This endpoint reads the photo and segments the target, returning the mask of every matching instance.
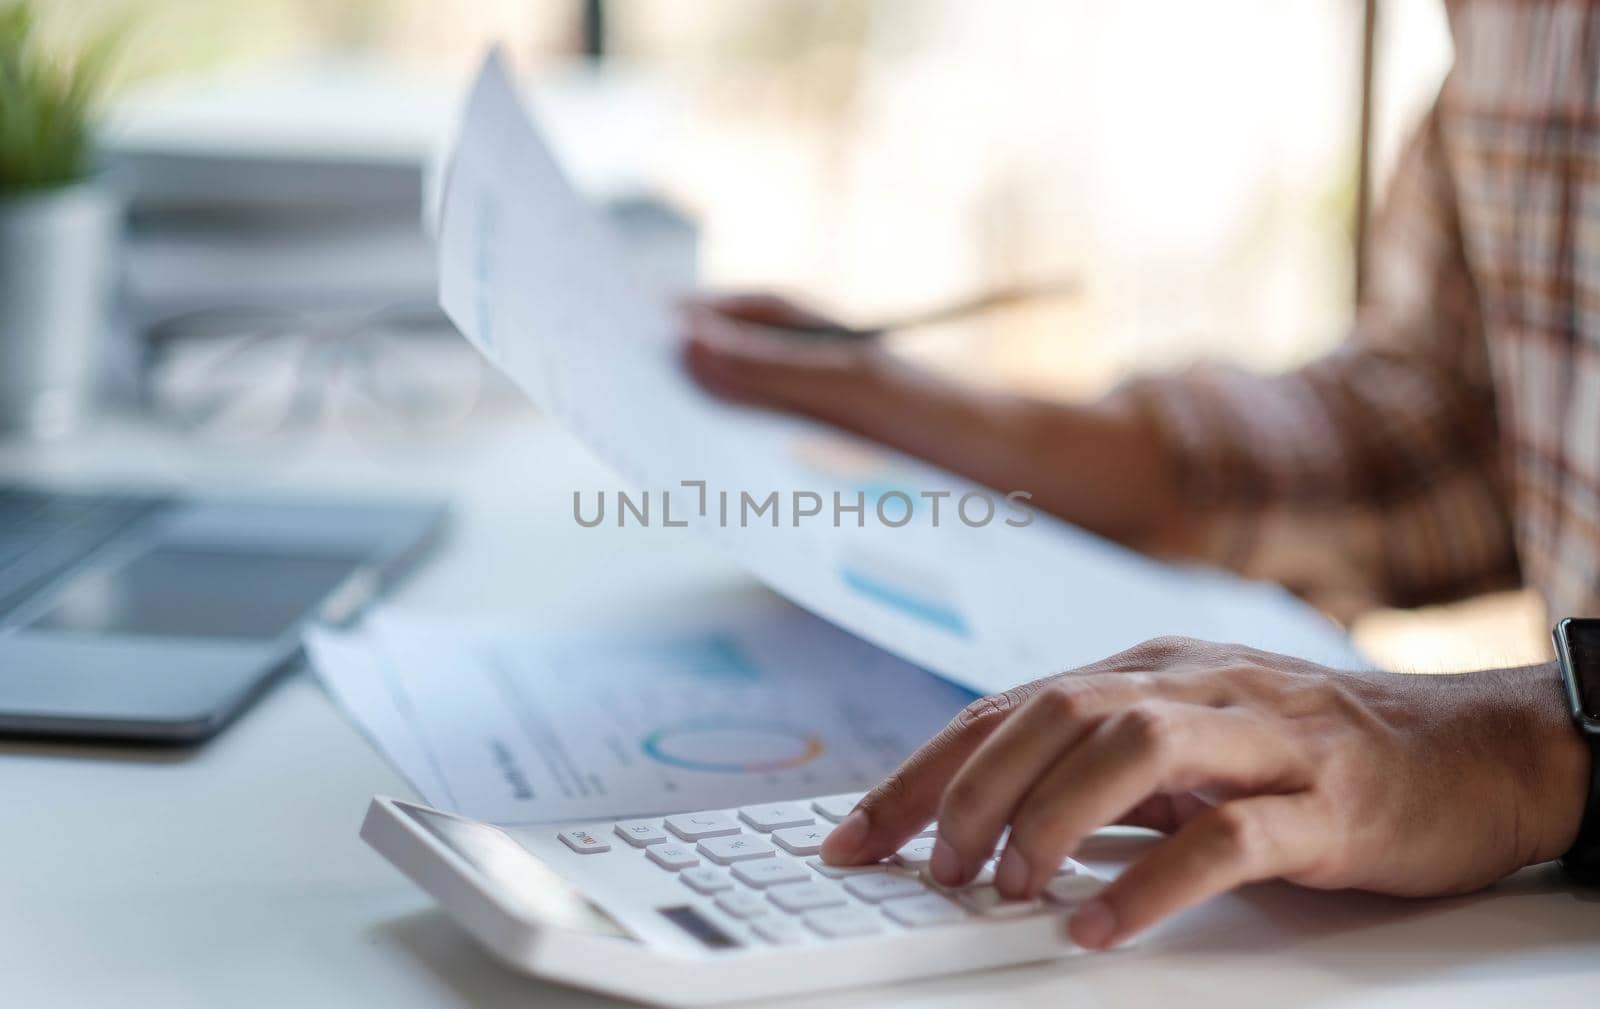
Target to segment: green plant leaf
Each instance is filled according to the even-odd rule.
[[[36,30],[36,0],[0,0],[0,191],[51,186],[75,181],[91,171],[91,115],[105,88],[127,33],[121,27],[95,32],[72,52],[47,51]]]

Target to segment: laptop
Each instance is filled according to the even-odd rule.
[[[387,586],[420,554],[443,523],[444,509],[436,503],[376,503],[245,501],[135,494],[73,492],[0,484],[0,734],[191,742],[213,735],[260,693],[272,675],[299,655],[300,630],[309,618],[343,623]]]
[[[619,821],[501,827],[388,797],[373,798],[361,837],[428,893],[491,954],[528,975],[653,1005],[699,1006],[733,1002],[764,1003],[782,996],[1053,959],[1085,952],[1068,938],[1064,922],[1071,909],[1096,895],[1107,880],[1073,859],[1065,859],[1039,899],[1007,901],[993,887],[993,861],[966,887],[942,888],[926,872],[934,841],[931,827],[880,864],[841,868],[820,861],[821,840],[861,797],[849,793]]]

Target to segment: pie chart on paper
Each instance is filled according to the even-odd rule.
[[[768,773],[792,770],[816,760],[825,750],[823,739],[814,733],[779,723],[746,722],[733,719],[714,719],[680,723],[654,730],[640,742],[644,755],[661,764],[686,770],[716,773]]]

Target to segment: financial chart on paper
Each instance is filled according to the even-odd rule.
[[[508,823],[652,814],[868,788],[947,722],[974,695],[790,606],[774,606],[653,630],[523,634],[479,633],[382,620],[343,640],[340,647],[364,649],[366,673],[327,647],[312,650],[325,680],[364,676],[372,682],[345,687],[380,691],[395,717],[377,720],[367,701],[368,730],[431,802],[467,815]]]

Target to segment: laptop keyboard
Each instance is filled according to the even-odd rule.
[[[121,495],[64,493],[0,486],[0,614],[9,610],[123,530],[164,504],[164,499]]]
[[[932,881],[927,869],[936,831],[930,826],[883,863],[843,868],[823,863],[818,854],[828,831],[852,809],[860,795],[839,795],[810,800],[623,821],[604,827],[567,829],[558,834],[560,841],[577,854],[640,858],[663,873],[675,874],[689,899],[699,902],[701,909],[742,921],[769,944],[865,937],[881,933],[1028,914],[1079,904],[1097,893],[1105,881],[1071,858],[1063,862],[1041,899],[1018,901],[1003,899],[993,885],[993,860],[966,887],[945,888]]]

